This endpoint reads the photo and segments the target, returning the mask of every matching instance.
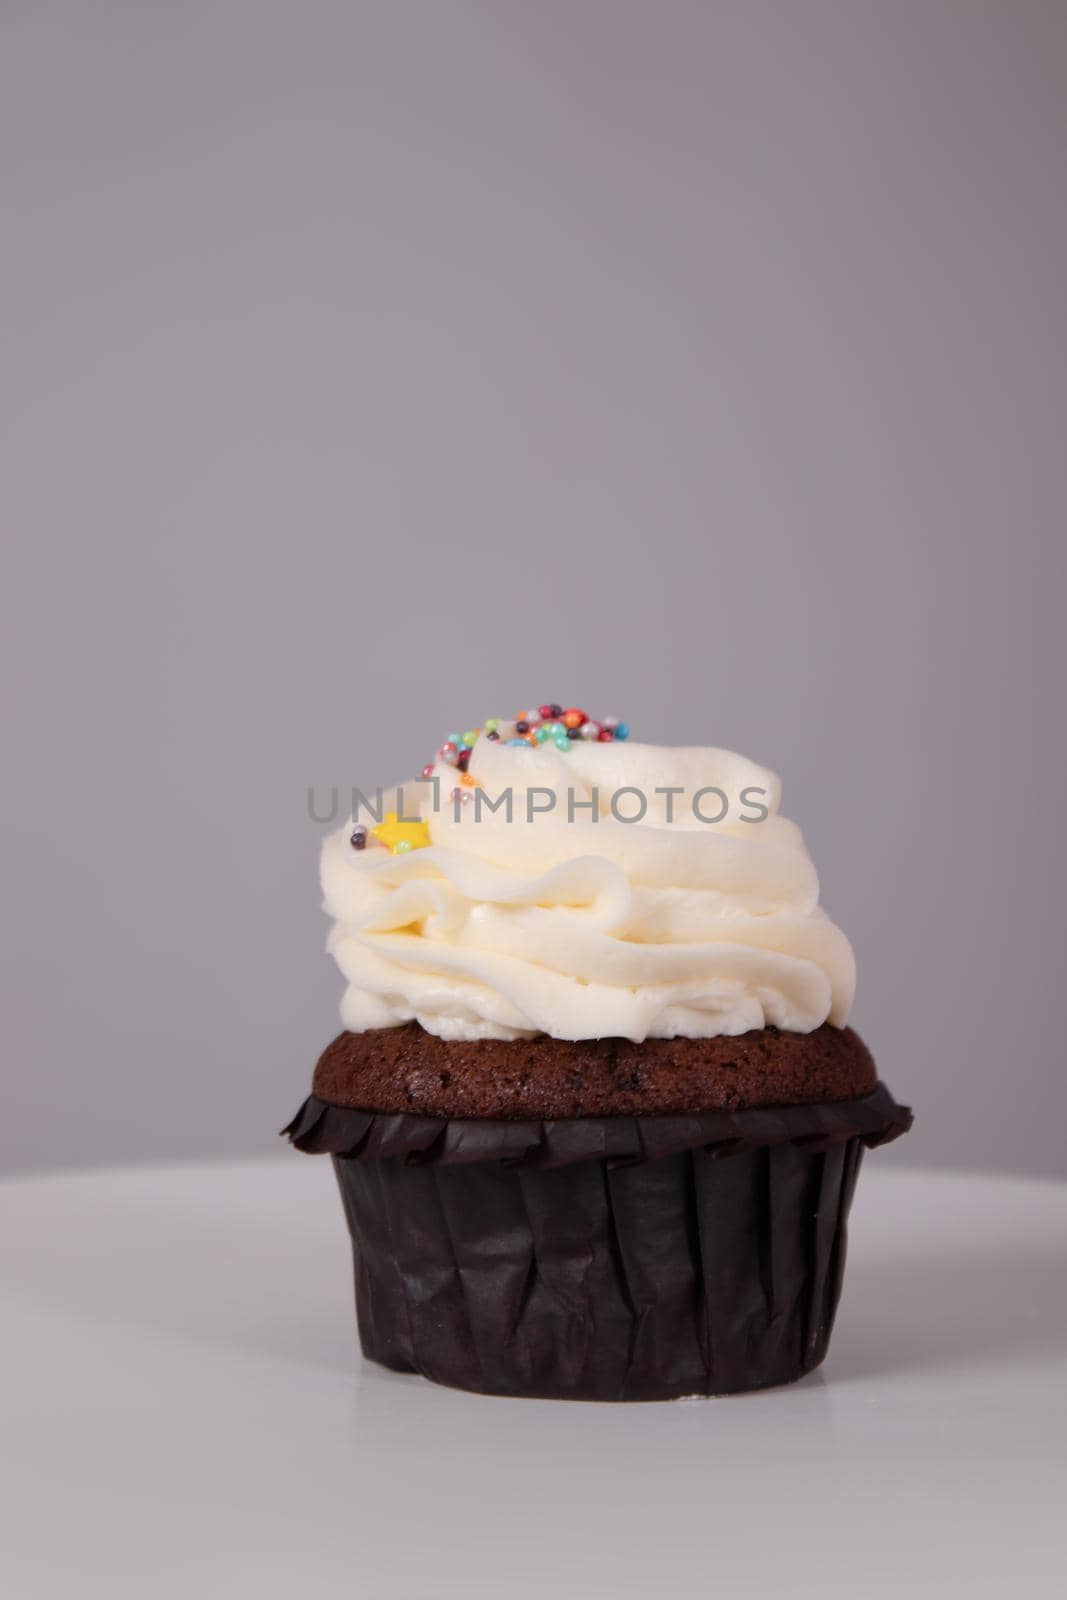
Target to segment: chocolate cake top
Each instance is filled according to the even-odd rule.
[[[312,1092],[325,1103],[374,1111],[475,1118],[565,1118],[591,1116],[672,1114],[847,1100],[869,1094],[878,1080],[868,1048],[852,1029],[824,1025],[806,1034],[769,1027],[737,1035],[697,1039],[652,1039],[639,1044],[620,1038],[568,1041],[545,1036],[514,1040],[445,1040],[413,1024],[339,1035],[325,1050],[315,1069]]]

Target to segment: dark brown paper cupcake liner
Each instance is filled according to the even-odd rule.
[[[481,1122],[352,1111],[309,1099],[287,1131],[297,1148],[332,1154],[354,1247],[357,1312],[362,1348],[370,1359],[453,1386],[493,1394],[593,1400],[648,1400],[737,1392],[792,1381],[817,1366],[825,1354],[841,1287],[848,1211],[864,1147],[892,1140],[910,1126],[911,1115],[881,1085],[869,1096],[849,1102],[680,1117],[574,1119],[540,1123]]]
[[[401,1157],[409,1164],[454,1165],[496,1160],[526,1166],[560,1166],[591,1159],[605,1159],[614,1164],[649,1160],[700,1146],[720,1156],[788,1142],[809,1149],[824,1149],[858,1135],[868,1148],[891,1141],[911,1128],[911,1110],[898,1104],[881,1082],[869,1095],[848,1101],[678,1115],[590,1117],[551,1120],[451,1119],[407,1113],[384,1113],[333,1106],[310,1095],[283,1132],[300,1151],[341,1156],[362,1161]]]

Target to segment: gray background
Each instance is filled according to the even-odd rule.
[[[341,981],[325,955],[306,787],[392,779],[417,768],[449,727],[551,695],[628,715],[638,738],[731,745],[776,768],[861,965],[855,1020],[920,1124],[887,1158],[1063,1172],[1067,1086],[1063,1057],[1063,459],[1067,7],[1049,0],[814,0],[693,4],[555,0],[355,4],[6,2],[0,83],[3,184],[4,875],[5,1097],[0,1153],[7,1168],[270,1150],[335,1022]]]

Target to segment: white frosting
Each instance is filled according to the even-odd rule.
[[[401,816],[424,817],[432,844],[395,856],[374,840],[361,852],[350,846],[351,823],[326,839],[321,859],[325,909],[335,922],[327,943],[348,983],[340,1012],[345,1026],[355,1032],[414,1020],[440,1037],[511,1039],[540,1032],[562,1038],[710,1037],[772,1026],[805,1033],[827,1021],[843,1027],[854,993],[855,971],[851,945],[818,905],[818,881],[798,828],[778,813],[780,786],[775,774],[725,750],[577,741],[564,753],[551,746],[519,749],[481,737],[472,752],[469,772],[493,799],[511,789],[513,817],[448,802],[458,776],[454,768],[439,766],[440,809],[435,812],[429,783],[404,784]],[[625,823],[611,813],[610,798],[625,785],[641,791],[649,803],[641,822]],[[708,787],[723,791],[730,809],[721,823],[697,820],[693,799],[705,817],[718,815],[723,803]],[[623,817],[639,810],[639,797],[626,793],[616,803]],[[653,792],[669,785],[683,791],[671,797]],[[597,816],[585,806],[596,788]],[[384,808],[398,809],[395,790]]]

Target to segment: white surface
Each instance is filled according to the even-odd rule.
[[[704,1594],[737,1577],[755,1581],[754,1594],[835,1595],[1050,1593],[1063,1576],[1067,1355],[1067,1185],[917,1174],[872,1156],[860,1180],[841,1318],[825,1368],[795,1387],[736,1399],[622,1406],[506,1401],[457,1393],[362,1363],[354,1343],[348,1243],[328,1161],[294,1155],[267,1163],[145,1169],[7,1182],[2,1187],[0,1354],[4,1388],[0,1569],[4,1592],[20,1600],[46,1596],[400,1596],[586,1597],[657,1592],[674,1583]]]

